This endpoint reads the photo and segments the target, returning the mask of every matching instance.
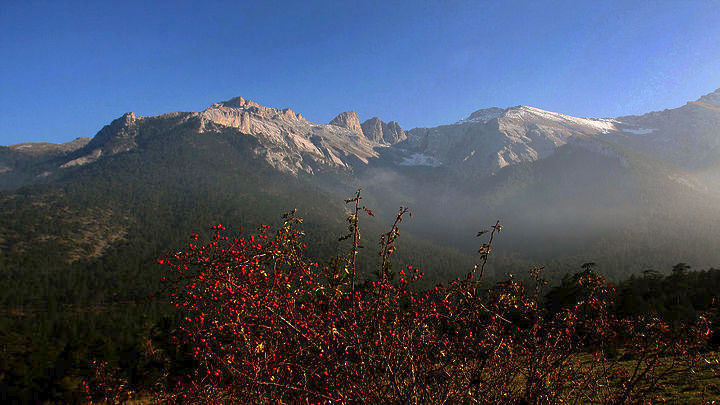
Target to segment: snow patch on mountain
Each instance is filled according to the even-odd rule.
[[[695,180],[681,174],[676,173],[668,176],[669,179],[683,185],[696,191],[707,192],[708,188],[699,182]]]
[[[582,126],[593,129],[605,134],[619,131],[616,125],[620,122],[611,118],[589,118],[575,117],[559,113],[548,111],[533,107],[527,106],[518,106],[507,109],[509,110],[503,115],[507,118],[517,118],[522,119],[535,118],[569,124],[569,125]]]
[[[638,129],[623,129],[623,133],[624,132],[641,135],[646,135],[654,132],[657,130],[653,129],[640,128]]]
[[[431,156],[426,155],[421,153],[413,153],[411,156],[402,158],[404,159],[398,165],[407,166],[424,166],[437,167],[442,166],[442,162]]]

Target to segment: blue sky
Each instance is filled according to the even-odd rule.
[[[329,1],[123,2],[22,1],[0,0],[0,145],[29,141],[61,142],[95,134],[101,127],[129,110],[146,116],[180,110],[202,110],[212,103],[240,95],[272,107],[290,107],[315,122],[327,122],[338,113],[352,108],[363,120],[373,116],[397,121],[405,128],[451,123],[479,108],[524,104],[579,116],[617,116],[680,106],[720,87],[720,1],[422,1],[392,2]]]

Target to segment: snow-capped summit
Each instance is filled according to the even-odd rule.
[[[481,109],[474,112],[467,117],[460,120],[455,123],[457,124],[461,124],[473,122],[486,122],[493,119],[500,117],[508,110],[497,107],[490,107],[492,108]]]
[[[504,118],[513,119],[520,119],[530,121],[538,121],[547,123],[552,122],[572,128],[581,128],[590,130],[591,134],[597,131],[604,134],[617,131],[617,120],[609,118],[590,118],[576,117],[554,112],[544,110],[534,107],[521,105],[521,106],[512,107],[507,109]]]

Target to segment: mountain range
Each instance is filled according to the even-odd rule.
[[[386,148],[395,153],[397,165],[447,167],[454,171],[484,175],[492,174],[507,166],[544,159],[566,144],[575,144],[595,152],[608,153],[620,158],[619,152],[611,153],[612,146],[633,150],[654,159],[661,159],[693,171],[717,164],[720,141],[717,130],[720,111],[720,89],[679,108],[653,112],[644,115],[613,118],[579,118],[526,106],[481,109],[452,124],[429,128],[415,128],[405,132],[396,121],[386,123],[375,117],[361,123],[355,111],[342,112],[328,124],[315,124],[289,108],[281,109],[266,107],[240,97],[214,104],[202,112],[179,112],[150,117],[138,117],[133,113],[127,113],[104,128],[92,138],[81,137],[63,144],[41,143],[21,143],[3,148],[0,169],[4,188],[37,182],[29,177],[43,178],[55,174],[58,170],[91,163],[100,158],[137,149],[145,128],[156,122],[173,120],[176,125],[195,123],[198,134],[212,134],[231,127],[240,134],[252,136],[257,143],[252,152],[280,171],[312,174],[317,170],[340,167],[351,170],[361,166],[370,166]],[[47,162],[60,163],[56,167],[46,166]],[[36,174],[39,167],[48,169]]]
[[[397,122],[371,118],[362,122],[354,111],[343,112],[327,124],[314,123],[290,109],[270,108],[240,97],[213,104],[202,112],[175,112],[145,118],[129,112],[107,125],[92,138],[81,137],[63,144],[25,143],[0,147],[0,248],[5,266],[24,273],[66,266],[113,267],[135,259],[138,274],[152,258],[180,243],[183,237],[217,222],[254,226],[296,207],[308,217],[309,232],[319,239],[318,253],[329,255],[342,248],[337,242],[346,213],[342,200],[362,186],[366,204],[380,214],[367,220],[368,236],[384,229],[399,205],[408,205],[415,214],[403,236],[407,254],[398,261],[417,261],[440,280],[463,274],[473,262],[474,233],[499,218],[505,225],[495,256],[497,271],[519,271],[537,263],[558,274],[592,260],[617,277],[649,268],[663,269],[680,260],[700,267],[720,264],[720,124],[720,89],[680,107],[636,116],[609,118],[580,118],[527,106],[479,109],[456,122],[435,127],[404,130]],[[367,251],[374,250],[374,236],[369,236]]]

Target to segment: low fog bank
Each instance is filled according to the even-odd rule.
[[[500,220],[504,227],[495,244],[491,261],[494,274],[501,275],[505,272],[524,272],[531,265],[545,266],[547,274],[554,278],[579,269],[582,263],[593,262],[609,277],[620,278],[649,269],[667,272],[678,262],[686,262],[696,268],[720,267],[720,199],[712,183],[720,181],[719,170],[709,170],[687,179],[637,165],[629,167],[616,159],[582,151],[567,149],[541,161],[507,167],[487,178],[470,178],[440,169],[425,167],[403,168],[376,167],[364,171],[357,183],[363,187],[367,203],[389,219],[400,205],[409,206],[415,217],[403,223],[402,228],[415,237],[456,249],[462,254],[473,257],[481,241],[474,235]]]

